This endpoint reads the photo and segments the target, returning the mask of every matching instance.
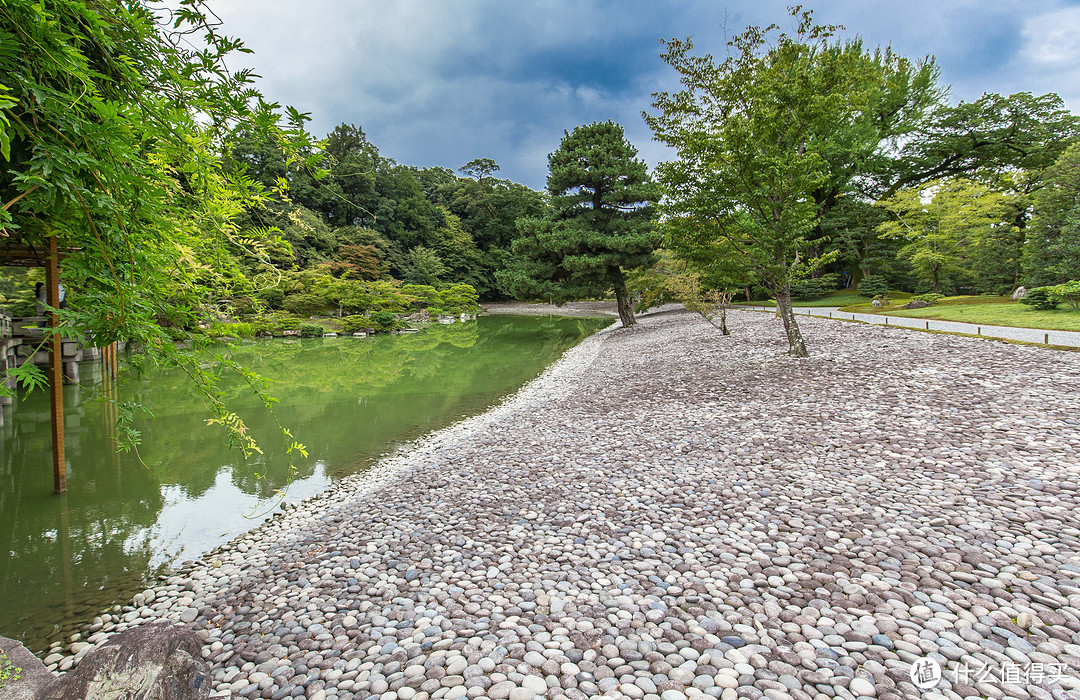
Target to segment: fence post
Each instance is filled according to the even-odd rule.
[[[1048,333],[1044,333],[1044,344],[1049,344],[1048,339]]]
[[[977,326],[977,335],[980,335],[981,337],[981,326]]]
[[[926,330],[929,330],[929,322],[927,319],[926,324]]]

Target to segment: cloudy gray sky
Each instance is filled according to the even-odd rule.
[[[660,60],[659,38],[692,36],[700,49],[722,55],[726,38],[751,24],[791,26],[784,1],[764,0],[293,0],[211,0],[211,5],[224,22],[226,33],[240,37],[255,53],[246,60],[262,77],[260,87],[266,97],[311,113],[310,131],[322,137],[340,122],[360,125],[382,154],[409,165],[457,168],[475,157],[491,157],[502,166],[501,175],[536,188],[544,187],[548,153],[557,147],[564,131],[582,123],[612,119],[622,123],[632,141],[651,165],[670,156],[652,139],[639,114],[649,107],[653,91],[677,88],[675,73]],[[1080,111],[1080,0],[824,0],[814,5],[816,21],[845,25],[844,37],[861,36],[869,46],[890,44],[908,58],[936,55],[952,102],[977,99],[983,92],[1057,92],[1074,112]]]

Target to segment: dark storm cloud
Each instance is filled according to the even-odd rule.
[[[693,35],[699,48],[722,57],[726,39],[750,24],[778,23],[791,30],[786,0],[720,3],[703,0],[632,1],[540,0],[529,2],[402,0],[375,3],[364,0],[219,0],[214,4],[230,33],[240,36],[256,52],[250,63],[263,76],[262,89],[268,97],[312,113],[311,131],[321,136],[340,123],[359,124],[382,153],[403,163],[455,168],[478,156],[491,157],[502,165],[502,175],[540,188],[547,172],[546,155],[556,147],[565,130],[589,121],[618,120],[651,164],[667,156],[642,123],[640,112],[649,108],[653,91],[678,88],[675,74],[661,62],[659,39]],[[832,0],[816,4],[816,20],[847,25],[843,36],[861,35],[869,47],[891,43],[896,51],[911,58],[935,53],[954,101],[976,99],[982,92],[1057,91],[1073,106],[1080,104],[1079,6],[1067,1],[925,0]]]

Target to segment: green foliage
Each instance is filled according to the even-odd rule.
[[[791,284],[791,295],[792,299],[802,300],[817,299],[825,296],[838,289],[840,273],[824,273],[816,278],[808,278],[800,280]]]
[[[1004,172],[1020,170],[1038,171],[1051,165],[1068,145],[1080,136],[1080,118],[1070,113],[1056,93],[1038,96],[1023,92],[1007,96],[987,93],[974,102],[962,102],[955,106],[939,104],[907,139],[895,157],[888,159],[872,189],[873,198],[887,198],[904,188],[919,187],[935,179],[968,178],[986,180]]]
[[[751,27],[729,42],[728,58],[718,64],[711,56],[693,56],[691,40],[669,40],[663,58],[682,75],[684,89],[677,94],[658,93],[653,105],[659,113],[644,115],[657,139],[676,149],[680,160],[661,164],[657,170],[665,191],[666,218],[687,220],[680,230],[687,248],[725,239],[731,252],[776,295],[793,355],[807,354],[790,306],[789,286],[837,257],[836,251],[825,251],[815,244],[823,206],[834,198],[884,142],[910,126],[907,121],[921,113],[927,96],[913,92],[893,96],[892,75],[904,75],[911,86],[911,64],[887,52],[868,55],[859,42],[831,43],[835,27],[813,25],[811,13],[795,9],[797,33],[774,35],[776,27]],[[876,108],[895,97],[897,110],[883,120]],[[936,70],[931,66],[919,70],[919,81],[932,78]]]
[[[575,298],[595,298],[614,290],[623,326],[635,323],[626,285],[628,272],[652,264],[658,240],[653,224],[655,203],[659,200],[659,189],[649,178],[647,165],[636,157],[638,152],[625,138],[622,126],[612,122],[581,125],[565,135],[558,149],[549,156],[548,190],[551,204],[546,218],[525,218],[518,222],[519,238],[513,242],[511,267],[496,276],[502,288],[520,297],[550,297],[558,303]]]
[[[886,282],[883,278],[877,277],[866,277],[858,286],[858,291],[862,296],[870,298],[888,294],[889,290]]]
[[[257,324],[239,322],[225,323],[215,321],[210,323],[205,331],[206,335],[213,338],[251,338],[255,336],[257,328]]]
[[[230,149],[235,134],[243,130],[313,171],[319,151],[302,129],[307,117],[290,108],[284,118],[252,86],[252,71],[229,72],[226,67],[242,43],[219,32],[219,23],[199,0],[182,0],[168,13],[142,3],[56,1],[5,3],[0,7],[0,71],[5,89],[0,104],[0,225],[5,235],[43,251],[51,238],[67,253],[60,271],[69,298],[60,320],[94,346],[118,339],[128,340],[154,359],[183,367],[194,385],[203,391],[215,422],[225,426],[230,438],[248,454],[257,450],[242,421],[223,406],[217,388],[222,370],[241,374],[269,408],[271,401],[259,379],[227,357],[210,367],[201,363],[197,341],[190,351],[174,340],[193,340],[188,332],[205,319],[204,309],[249,288],[243,266],[255,269],[268,265],[276,234],[259,226],[239,234],[236,215],[266,198],[266,187],[228,168],[222,154]]]
[[[374,326],[368,317],[361,315],[344,316],[340,321],[343,332],[350,334],[363,331]]]
[[[443,262],[437,252],[424,246],[417,246],[406,255],[406,271],[403,278],[408,283],[416,285],[437,286],[448,276],[450,270]]]
[[[1045,185],[1034,194],[1034,213],[1023,253],[1024,278],[1034,284],[1049,284],[1080,278],[1080,142],[1066,150],[1053,165],[1042,173]]]
[[[1010,224],[1006,219],[1009,204],[1004,195],[978,182],[960,179],[943,181],[932,181],[921,187],[900,190],[891,197],[877,203],[894,215],[894,219],[884,222],[878,229],[882,236],[907,242],[898,254],[910,260],[914,271],[939,294],[947,280],[973,276],[967,250],[989,245],[1000,231],[1011,236]]]
[[[1056,309],[1060,302],[1057,296],[1047,287],[1040,287],[1038,288],[1030,289],[1024,297],[1020,299],[1020,303],[1030,306],[1035,310],[1040,311],[1046,311]]]
[[[312,294],[297,294],[286,297],[282,307],[290,313],[303,317],[310,317],[316,315],[325,311],[327,304],[326,300],[319,296]]]
[[[285,298],[285,294],[283,290],[277,287],[269,287],[258,290],[254,296],[261,301],[267,307],[274,310],[280,310],[283,306]]]
[[[457,284],[439,290],[438,294],[441,311],[452,314],[476,311],[479,307],[478,295],[475,289],[469,285],[463,284]]]
[[[946,298],[945,295],[937,293],[926,293],[911,297],[912,300],[926,302],[932,304]]]
[[[439,306],[442,302],[439,291],[435,287],[427,285],[404,284],[400,290],[402,295],[408,298],[413,309],[417,311],[427,308],[431,308]]]
[[[398,325],[397,319],[391,311],[384,310],[373,313],[369,318],[370,325],[378,330],[388,331],[396,329]]]
[[[1047,292],[1055,299],[1066,302],[1075,310],[1080,311],[1080,281],[1074,280],[1069,281],[1058,285],[1051,286],[1046,288]]]
[[[17,682],[21,676],[22,669],[13,665],[3,650],[0,650],[0,689],[11,683]]]
[[[284,330],[298,330],[300,326],[301,320],[294,315],[283,313],[272,313],[256,317],[250,321],[255,335],[281,335]]]
[[[322,326],[315,324],[302,323],[299,328],[301,337],[311,338],[318,337],[323,337],[326,331]]]

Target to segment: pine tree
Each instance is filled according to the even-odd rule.
[[[650,179],[646,164],[637,157],[637,149],[625,139],[623,128],[618,123],[604,122],[579,126],[565,136],[558,149],[549,156],[548,192],[550,196],[549,212],[543,219],[523,219],[518,222],[520,237],[513,243],[514,262],[500,277],[503,287],[517,296],[544,296],[561,303],[574,298],[596,297],[613,290],[623,327],[636,324],[626,284],[628,272],[655,263],[654,251],[660,243],[654,227],[655,206],[659,199],[659,189]]]

